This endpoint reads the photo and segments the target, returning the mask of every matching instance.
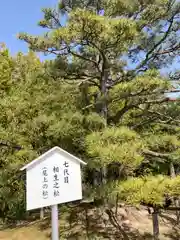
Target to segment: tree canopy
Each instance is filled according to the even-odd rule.
[[[30,50],[28,55],[19,54],[13,59],[9,54],[7,49],[2,49],[0,57],[0,77],[2,96],[0,104],[3,112],[0,118],[2,146],[1,151],[2,167],[1,171],[2,191],[7,187],[8,198],[13,188],[16,199],[16,190],[13,177],[10,184],[2,179],[8,178],[11,173],[21,165],[53,146],[57,145],[86,160],[89,166],[84,170],[84,181],[86,186],[93,185],[95,190],[90,193],[95,197],[110,200],[118,193],[121,200],[133,204],[143,204],[162,207],[167,198],[179,197],[179,176],[180,158],[180,129],[179,104],[178,97],[173,102],[168,94],[179,91],[174,87],[174,83],[178,84],[178,72],[174,71],[165,76],[161,73],[164,67],[168,68],[177,58],[180,49],[179,36],[179,27],[180,5],[177,1],[169,0],[147,0],[127,1],[118,0],[80,1],[61,1],[56,9],[43,8],[44,18],[37,24],[48,30],[43,36],[32,36],[27,33],[20,33],[18,37],[28,43]],[[55,60],[41,62],[33,52],[42,52],[56,55]],[[23,180],[20,185],[17,181],[18,187],[23,194]],[[66,15],[66,24],[62,23],[62,14]],[[85,190],[89,195],[89,189],[85,186]],[[22,193],[21,203],[24,198]]]

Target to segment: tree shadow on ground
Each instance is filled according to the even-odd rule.
[[[60,218],[59,234],[62,239],[73,240],[90,240],[99,239],[122,240],[152,240],[153,238],[149,232],[141,233],[136,229],[132,227],[128,224],[124,224],[120,221],[114,221],[110,220],[110,216],[106,215],[104,210],[102,215],[96,214],[90,210],[88,216],[86,215],[87,213],[84,208],[81,210],[75,211],[74,215],[70,215],[65,217],[64,219]],[[36,221],[32,223],[27,222],[23,225],[17,226],[11,226],[11,228],[20,228],[25,226],[34,225],[50,239],[51,237],[51,227],[50,229],[51,224],[50,217],[43,220]],[[171,240],[180,240],[180,230],[178,226],[174,226],[170,232],[163,235],[166,239]],[[175,221],[173,217],[163,214],[160,216],[167,220],[170,224],[174,225]]]
[[[126,225],[120,227],[116,227],[111,224],[109,220],[107,220],[105,224],[102,220],[100,224],[97,220],[97,216],[92,215],[87,218],[81,219],[78,223],[77,219],[73,221],[73,224],[71,221],[71,226],[68,227],[70,228],[63,231],[60,231],[61,236],[65,236],[65,239],[72,240],[79,240],[84,239],[82,240],[89,239],[87,240],[96,239],[101,239],[122,240],[150,240],[152,239],[152,235],[148,233],[141,234],[137,229],[133,229]]]
[[[69,233],[66,236],[66,231],[64,231],[65,237],[65,239],[72,240],[79,240],[84,239],[82,240],[89,239],[87,240],[96,239],[127,240],[152,240],[153,236],[149,232],[141,233],[136,229],[133,228],[128,225],[119,225],[119,223],[118,222],[115,226],[108,218],[105,225],[102,218],[101,217],[101,221],[96,221],[100,219],[96,216],[92,215],[88,216],[88,220],[85,216],[82,217],[85,217],[81,219],[79,223],[77,223],[77,217],[71,224],[71,226],[67,232]],[[175,227],[168,233],[161,236],[167,237],[166,238],[166,239],[171,240],[179,240],[180,238],[180,230],[176,227]],[[169,217],[168,219],[172,225],[175,223],[173,218]]]
[[[159,216],[164,219],[168,221],[168,222],[174,226],[178,224],[177,223],[176,219],[175,219],[172,217],[163,213],[160,213]]]
[[[84,232],[81,228],[80,232],[79,230],[72,232],[70,232],[67,236],[66,234],[66,239],[70,240],[91,239],[102,239],[119,240],[152,240],[152,235],[148,233],[142,234],[141,234],[137,231],[126,231],[126,237],[122,235],[122,232],[118,230],[116,230],[112,231],[112,228],[103,228],[95,226],[91,226],[88,231],[88,234],[84,228]]]
[[[38,227],[40,231],[42,231],[48,229],[50,226],[50,218],[47,218],[45,219],[39,223]]]
[[[3,222],[0,226],[0,230],[13,229],[17,229],[31,225],[34,225],[44,221],[50,217],[47,217],[47,213],[43,220],[40,220],[39,212],[37,210],[36,212],[32,212],[28,214],[23,218],[25,219],[20,220],[16,221],[18,220],[11,220]]]
[[[31,220],[27,221],[28,220],[24,221],[26,220],[22,221],[18,223],[7,223],[0,227],[0,229],[1,231],[9,229],[19,229],[25,227],[32,226],[40,223],[45,220],[41,220],[31,221],[33,220],[29,221]]]
[[[180,238],[180,228],[173,228],[171,232],[163,235],[165,236],[165,237],[170,240],[179,240]]]

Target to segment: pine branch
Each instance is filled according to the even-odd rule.
[[[156,116],[149,118],[137,124],[132,126],[132,130],[133,128],[134,130],[138,128],[151,123],[151,122],[156,120],[157,118],[157,116],[155,117]]]
[[[145,103],[150,104],[161,104],[162,103],[171,101],[169,97],[164,97],[166,98],[153,100],[147,101],[143,102]]]
[[[162,205],[158,205],[150,203],[141,202],[141,205],[144,206],[151,208],[155,208],[154,207],[160,210],[160,209],[165,210],[175,211],[180,210],[180,207],[173,207],[169,206],[171,205],[171,200],[169,204],[165,204],[161,206]]]
[[[172,28],[175,16],[178,13],[174,13],[172,17],[168,20],[169,22],[169,26],[163,37],[148,51],[145,58],[141,64],[137,67],[135,71],[139,71],[142,67],[146,65],[151,58],[153,58],[158,54],[156,53],[153,54],[154,51],[166,40],[170,33]]]
[[[85,61],[87,61],[93,63],[97,68],[98,65],[96,61],[89,58],[87,58],[81,55],[76,53],[77,52],[74,52],[69,49],[68,48],[68,52],[75,57],[79,58]]]
[[[0,142],[0,147],[7,147],[13,149],[20,150],[23,148],[21,146],[11,143],[6,143]]]
[[[169,160],[170,158],[170,154],[167,154],[156,152],[149,150],[143,150],[143,154],[156,157],[161,158],[163,158]]]
[[[95,78],[85,78],[87,79],[82,79],[81,83],[78,85],[84,84],[82,83],[88,82],[95,86],[97,86],[100,91],[100,85],[93,79]]]
[[[180,50],[180,44],[176,45],[178,46],[172,47],[170,48],[156,53],[157,57],[159,55],[171,54],[170,53]]]
[[[162,113],[156,111],[156,112],[152,110],[147,110],[148,113],[157,115],[163,118],[164,120],[164,118],[168,120],[169,121],[175,122],[179,124],[180,124],[180,121],[173,118]],[[145,110],[140,107],[137,107],[141,110]]]
[[[85,73],[80,74],[72,73],[68,73],[64,76],[63,77],[64,79],[71,80],[80,80],[82,81],[78,84],[79,86],[84,83],[87,82],[91,83],[93,85],[98,87],[98,89],[100,89],[100,85],[98,84],[96,80],[98,79],[99,81],[99,77],[97,76],[92,76]]]
[[[136,106],[132,104],[128,104],[128,101],[126,101],[124,107],[113,116],[109,117],[108,118],[108,123],[112,122],[114,123],[118,123],[121,118],[125,113],[131,109],[135,108]]]

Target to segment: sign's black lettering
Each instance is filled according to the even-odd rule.
[[[54,181],[59,181],[58,175],[56,173],[54,176]]]
[[[47,168],[45,166],[42,171],[43,175],[44,176],[48,176]]]
[[[43,179],[42,190],[42,195],[43,199],[47,199],[48,197],[48,170],[45,166],[42,170]]]
[[[69,167],[69,163],[65,161],[64,163],[64,167],[67,168]]]
[[[43,198],[46,199],[48,198],[48,191],[47,190],[43,190],[42,195],[43,193]]]
[[[59,167],[54,166],[53,169],[54,174],[55,173],[59,173]]]
[[[54,190],[54,197],[58,197],[59,195],[59,190]]]
[[[59,186],[58,182],[55,182],[53,186],[53,188],[57,188],[58,190]]]
[[[64,169],[64,176],[69,175],[68,169]]]
[[[69,183],[69,178],[68,177],[64,177],[64,183]]]
[[[47,189],[48,188],[48,184],[43,184],[43,189]]]

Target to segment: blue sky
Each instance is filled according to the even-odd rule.
[[[37,22],[42,18],[41,9],[43,7],[52,7],[56,6],[57,2],[57,0],[28,0],[30,1],[24,0],[1,0],[0,17],[0,42],[4,42],[6,44],[10,51],[13,55],[17,53],[18,51],[27,52],[28,49],[26,43],[22,42],[23,41],[18,40],[16,36],[18,32],[25,31],[31,34],[38,34],[42,33],[42,29],[41,28],[37,26]]]

